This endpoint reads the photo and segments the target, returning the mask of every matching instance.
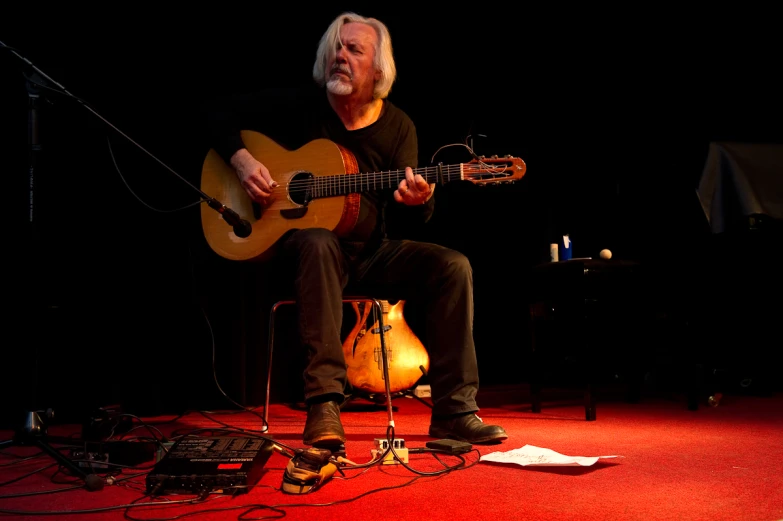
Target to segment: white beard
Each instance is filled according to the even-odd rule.
[[[352,94],[353,90],[353,86],[349,83],[344,82],[338,77],[334,77],[328,81],[326,85],[328,91],[335,95],[344,96]]]

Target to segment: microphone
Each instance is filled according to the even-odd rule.
[[[252,228],[250,224],[247,220],[242,219],[239,224],[233,226],[234,233],[241,238],[247,238],[252,232]]]
[[[208,204],[209,206],[219,212],[227,223],[232,226],[235,234],[241,238],[246,238],[252,233],[252,226],[247,220],[243,219],[233,210],[227,207],[214,199],[209,199]]]
[[[225,207],[224,211],[220,212],[226,222],[232,226],[235,234],[241,238],[246,238],[251,234],[252,230],[251,224],[247,220],[243,219],[232,209]]]

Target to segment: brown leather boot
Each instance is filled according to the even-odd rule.
[[[346,439],[344,431],[340,419],[340,410],[338,404],[332,400],[327,402],[311,405],[309,408],[303,435],[303,443],[307,445],[316,445],[320,446],[329,445],[339,445],[345,443]]]

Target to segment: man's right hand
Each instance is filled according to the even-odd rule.
[[[247,149],[243,148],[234,153],[230,160],[230,164],[236,172],[242,186],[253,201],[257,202],[265,206],[271,202],[278,183],[273,180],[266,166],[256,159]]]

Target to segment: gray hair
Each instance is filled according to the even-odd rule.
[[[340,29],[347,23],[361,23],[366,24],[374,28],[378,36],[378,42],[375,50],[374,67],[381,72],[381,77],[375,85],[374,94],[375,99],[383,99],[387,97],[396,78],[396,67],[393,54],[390,34],[385,24],[378,19],[365,17],[352,12],[344,12],[333,20],[319,42],[316,54],[316,58],[313,68],[313,77],[318,85],[324,86],[328,79],[328,68],[334,57],[340,44]]]

